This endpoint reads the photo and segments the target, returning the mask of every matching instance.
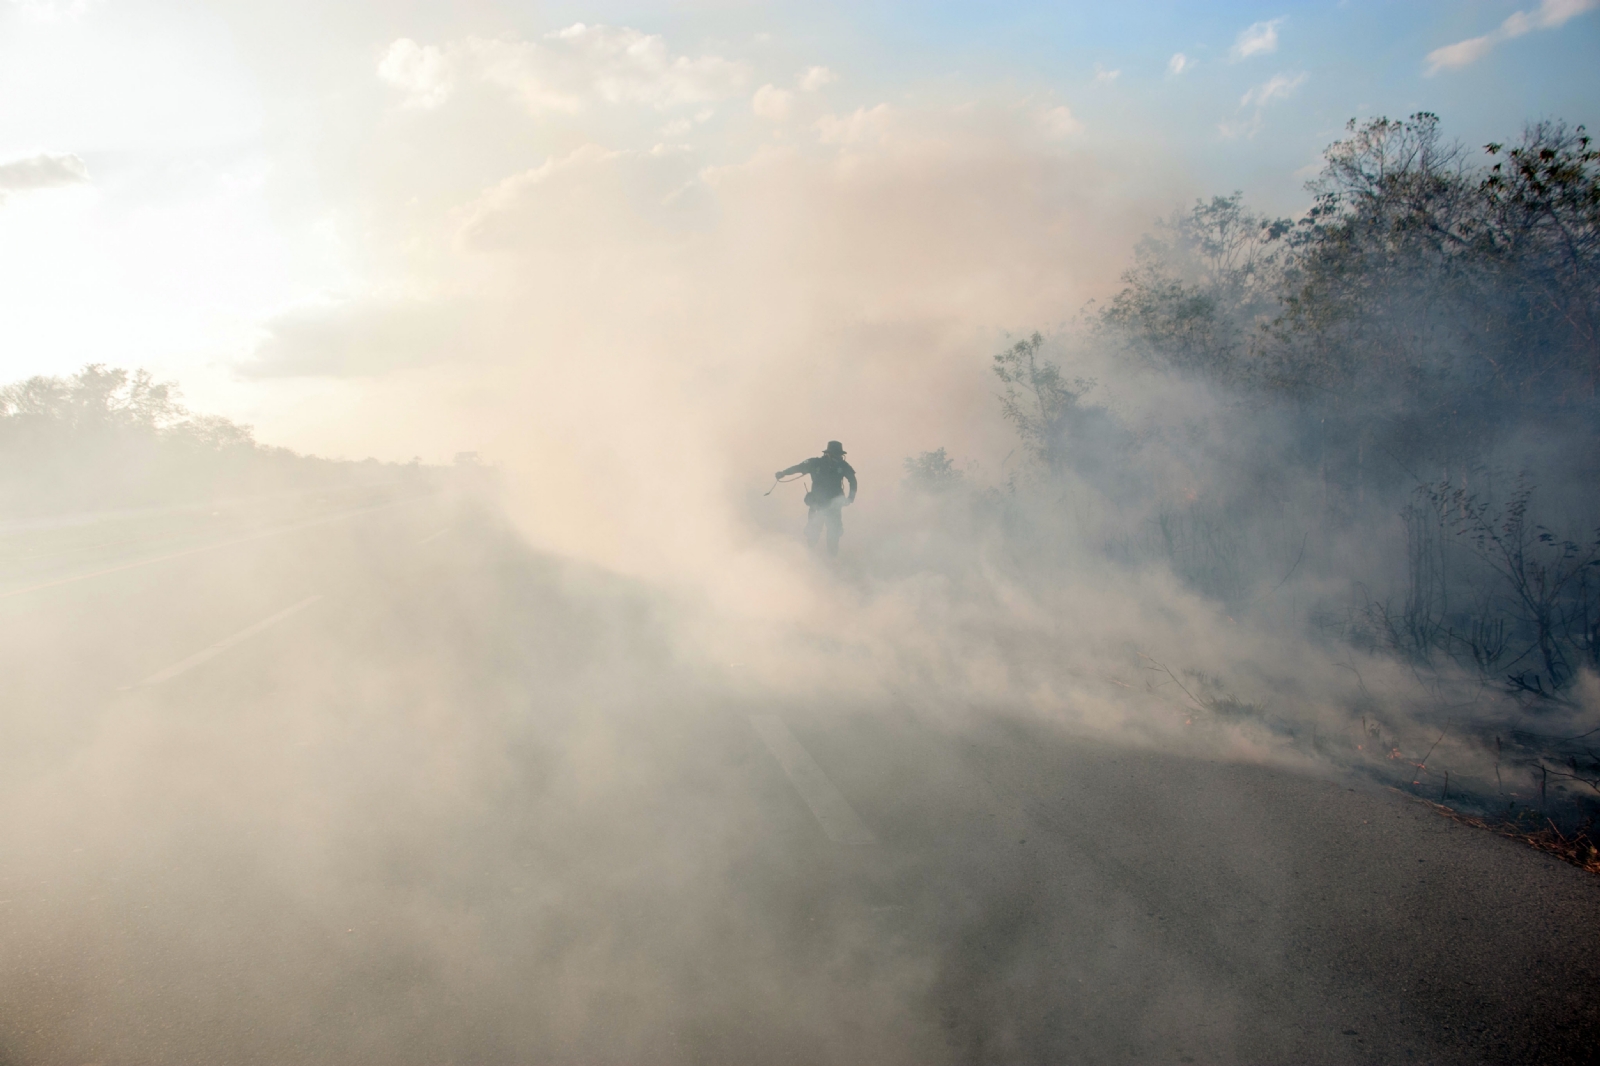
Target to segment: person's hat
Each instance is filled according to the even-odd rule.
[[[827,443],[824,454],[833,454],[842,455],[846,454],[840,441],[832,440]]]

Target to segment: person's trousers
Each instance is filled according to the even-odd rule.
[[[828,551],[832,554],[837,554],[839,541],[843,533],[842,516],[844,497],[837,497],[819,506],[812,506],[809,510],[805,533],[808,545],[815,547],[822,531],[826,530]]]

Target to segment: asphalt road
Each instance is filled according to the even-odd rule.
[[[1588,1063],[1600,1041],[1600,881],[1538,853],[1457,824],[1393,793],[1256,765],[1117,746],[1001,714],[933,715],[913,697],[815,700],[731,682],[685,656],[648,589],[531,554],[487,514],[440,497],[351,514],[307,516],[163,542],[160,529],[54,562],[35,547],[0,578],[0,1063],[1454,1063]]]

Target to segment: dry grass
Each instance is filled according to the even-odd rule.
[[[1546,819],[1544,826],[1536,828],[1511,819],[1491,821],[1461,813],[1444,805],[1425,800],[1418,800],[1437,812],[1460,823],[1501,835],[1548,853],[1591,873],[1600,874],[1600,847],[1591,834],[1593,827],[1587,826],[1570,835],[1562,833],[1553,823]]]

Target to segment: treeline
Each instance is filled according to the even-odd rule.
[[[1422,112],[1402,121],[1351,122],[1349,137],[1329,147],[1311,208],[1297,221],[1251,214],[1238,194],[1212,199],[1166,221],[1139,249],[1137,263],[1099,321],[1140,359],[1221,385],[1243,396],[1289,404],[1317,431],[1308,444],[1339,487],[1361,489],[1367,479],[1470,464],[1536,419],[1594,439],[1600,347],[1600,159],[1585,129],[1550,120],[1529,125],[1514,148],[1492,142],[1480,156],[1442,138],[1437,116]]]
[[[419,477],[417,466],[325,460],[257,443],[250,428],[216,416],[193,414],[183,407],[174,384],[156,381],[147,370],[128,371],[95,364],[67,377],[37,376],[0,388],[0,518],[20,518],[67,512],[184,504],[269,493]]]
[[[1420,113],[1402,121],[1351,122],[1348,137],[1328,147],[1309,210],[1295,220],[1250,212],[1240,194],[1213,198],[1164,220],[1140,245],[1116,298],[1091,313],[1077,337],[1024,339],[995,357],[1005,411],[1040,476],[1093,489],[1127,520],[1120,538],[1107,535],[1107,549],[1128,558],[1163,556],[1189,584],[1240,609],[1289,572],[1346,579],[1351,602],[1319,618],[1350,640],[1386,648],[1419,663],[1452,661],[1490,681],[1541,697],[1561,694],[1584,669],[1600,671],[1600,155],[1584,128],[1550,120],[1529,125],[1515,145],[1489,144],[1479,153],[1443,139],[1436,115]],[[1169,425],[1134,422],[1097,401],[1094,382],[1071,377],[1061,349],[1088,342],[1123,363],[1187,383],[1199,417],[1173,410]]]

